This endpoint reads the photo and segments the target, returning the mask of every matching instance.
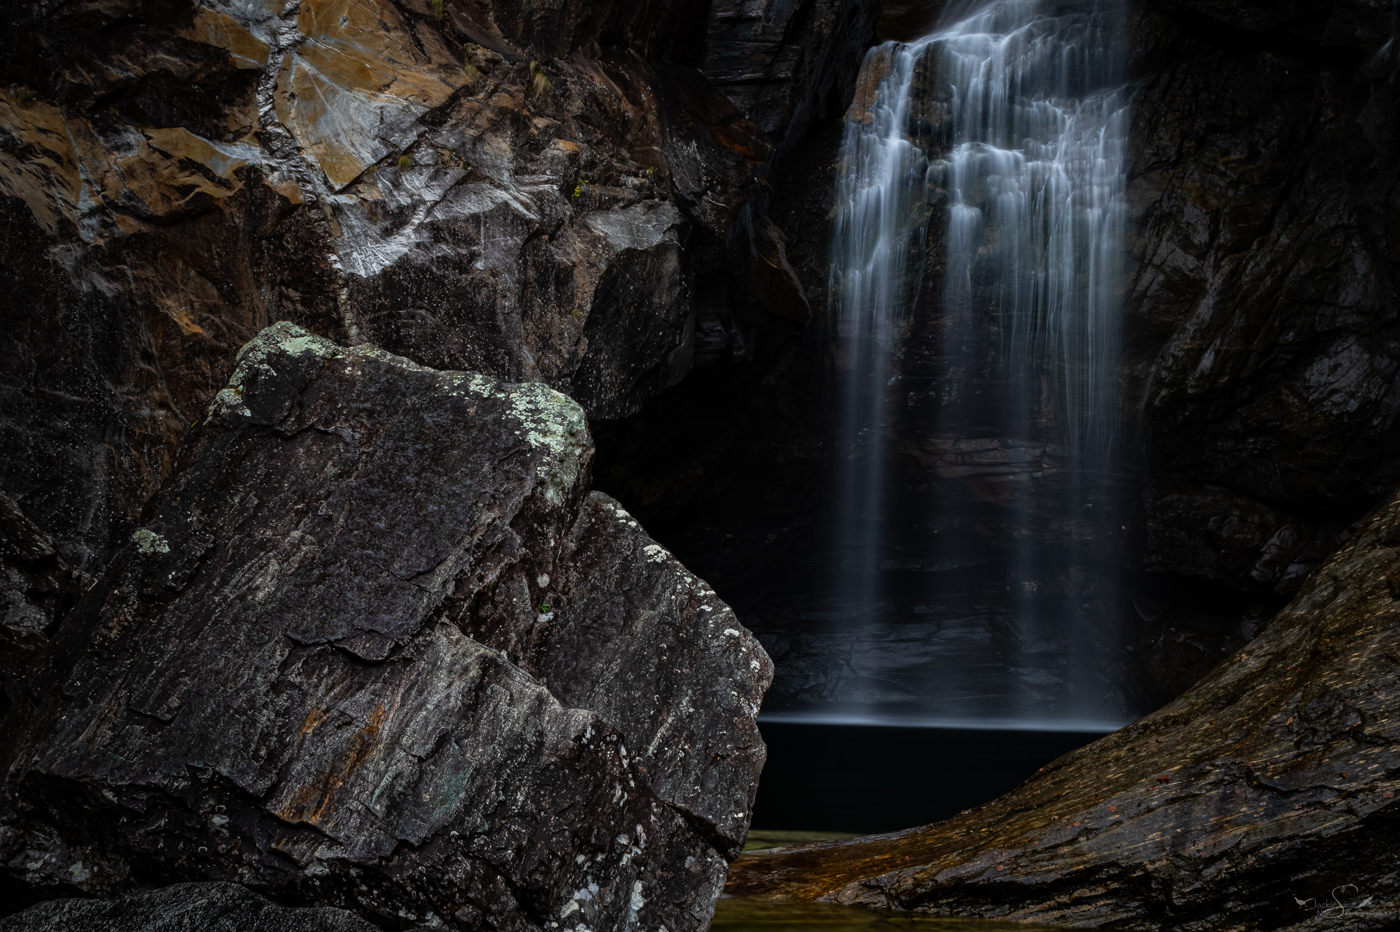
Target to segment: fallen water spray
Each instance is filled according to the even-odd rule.
[[[917,452],[937,488],[957,486],[957,493],[929,495],[929,525],[949,532],[926,546],[920,569],[966,564],[995,582],[957,611],[924,605],[932,640],[946,647],[915,662],[896,689],[887,675],[852,679],[847,698],[871,703],[896,699],[934,716],[1116,717],[1123,705],[1113,682],[1115,584],[1110,527],[1118,519],[1111,489],[1117,426],[1127,109],[1120,57],[1119,3],[999,0],[964,5],[919,42],[872,49],[863,68],[861,90],[847,118],[836,196],[831,281],[842,387],[843,468],[838,496],[842,556],[838,582],[857,645],[863,630],[890,629],[890,602],[901,598],[886,565],[915,563],[891,558],[891,527],[909,515],[891,514],[889,442],[902,398],[916,399],[900,385],[917,381],[900,356],[918,305],[936,322],[938,371],[924,374],[928,435]],[[990,555],[972,561],[965,555],[981,547]],[[898,647],[883,650],[887,667]]]

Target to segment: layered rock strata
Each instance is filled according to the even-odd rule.
[[[741,849],[764,751],[754,723],[772,664],[729,609],[606,497],[587,494],[592,446],[581,407],[543,384],[506,384],[477,374],[432,370],[365,344],[348,349],[282,322],[252,340],[181,454],[181,465],[103,579],[63,623],[30,682],[33,699],[15,706],[3,723],[5,813],[0,840],[7,903],[79,892],[96,896],[174,880],[235,880],[285,901],[346,907],[393,928],[422,923],[505,929],[587,928],[705,929],[725,874],[725,858]]]
[[[1357,930],[1390,929],[1400,920],[1400,829],[1400,691],[1395,660],[1400,634],[1400,496],[1392,495],[1350,543],[1330,559],[1261,635],[1174,702],[1128,727],[1052,763],[1007,796],[937,825],[871,838],[814,845],[740,859],[727,889],[735,895],[813,899],[953,915],[1145,930],[1303,930],[1338,924]]]

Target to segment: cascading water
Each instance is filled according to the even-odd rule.
[[[884,45],[870,52],[843,139],[832,250],[832,290],[842,391],[844,443],[837,523],[842,542],[837,590],[851,660],[840,700],[852,706],[948,721],[1121,720],[1126,710],[1115,680],[1117,611],[1114,443],[1119,416],[1116,389],[1125,209],[1126,96],[1118,59],[1118,3],[995,0],[964,6],[918,43]],[[896,461],[918,463],[912,492],[902,492]],[[933,350],[905,352],[912,342]]]

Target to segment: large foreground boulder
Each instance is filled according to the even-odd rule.
[[[1168,707],[1049,765],[1011,794],[947,822],[889,835],[789,849],[784,853],[740,859],[728,888],[735,895],[816,899],[952,915],[1148,930],[1394,929],[1400,926],[1400,549],[1400,496],[1394,496],[1371,516],[1357,536],[1318,571],[1262,634]]]
[[[442,923],[497,929],[705,929],[731,857],[742,847],[764,750],[754,722],[772,664],[727,608],[610,500],[587,494],[592,446],[580,406],[541,384],[503,384],[479,375],[431,370],[366,345],[350,349],[279,323],[244,347],[234,374],[183,451],[178,469],[108,573],[58,629],[30,701],[12,708],[0,733],[5,775],[0,858],[9,903],[72,893],[106,895],[173,880],[233,880],[291,902],[347,907],[390,927]]]

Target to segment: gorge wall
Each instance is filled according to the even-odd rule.
[[[28,0],[0,12],[0,243],[7,261],[0,315],[0,491],[5,492],[5,704],[27,701],[24,668],[91,580],[109,569],[235,367],[235,352],[267,325],[284,321],[343,346],[374,345],[419,365],[551,386],[582,404],[598,447],[594,479],[732,606],[777,662],[769,709],[830,702],[857,680],[879,683],[872,698],[897,705],[919,698],[920,664],[934,653],[995,639],[1004,581],[977,575],[979,560],[1009,541],[997,484],[1028,481],[1044,461],[1011,455],[998,436],[943,437],[932,420],[942,386],[991,372],[952,373],[938,350],[945,192],[933,189],[922,271],[882,429],[894,454],[887,508],[896,516],[920,516],[938,496],[973,504],[977,517],[951,529],[904,519],[882,555],[892,621],[856,640],[831,636],[827,579],[842,546],[835,538],[836,374],[827,299],[832,201],[843,121],[868,106],[874,73],[859,67],[876,38],[914,38],[935,22],[942,4],[826,0],[565,5],[371,0],[116,0],[57,4]],[[1396,12],[1388,0],[1268,4],[1146,0],[1128,5],[1126,60],[1132,111],[1120,470],[1102,492],[1127,504],[1113,550],[1126,595],[1108,607],[1111,637],[1093,645],[1124,716],[1160,707],[1261,629],[1400,479],[1395,420],[1400,364]],[[1029,579],[1043,598],[1085,598],[1081,579]],[[929,561],[931,532],[958,534],[958,561]]]
[[[1395,394],[1395,58],[1393,11],[1386,3],[1297,4],[1286,7],[1144,2],[1128,5],[1126,68],[1132,79],[1128,196],[1132,213],[1125,298],[1121,472],[1101,495],[1127,503],[1118,538],[1109,542],[1127,586],[1100,661],[1126,689],[1118,698],[1127,716],[1169,700],[1260,629],[1358,518],[1395,483]],[[924,270],[883,428],[896,457],[888,496],[892,533],[884,556],[893,622],[860,641],[831,636],[824,580],[837,562],[832,487],[836,403],[825,306],[831,189],[812,180],[835,172],[841,125],[836,118],[814,127],[802,162],[774,179],[773,213],[814,312],[806,333],[757,350],[745,391],[699,365],[687,382],[654,398],[614,433],[602,427],[599,482],[643,515],[684,558],[731,599],[774,656],[779,674],[768,707],[816,705],[844,696],[856,680],[879,682],[864,698],[913,705],[919,697],[920,658],[994,635],[1004,580],[976,580],[978,554],[1008,547],[1007,520],[989,490],[1045,468],[1043,457],[1018,457],[995,437],[952,458],[932,418],[950,378],[987,379],[998,360],[986,356],[984,372],[953,374],[939,350],[945,195],[932,194]],[[983,520],[963,529],[963,563],[932,562],[931,528],[906,519],[940,497],[984,503]],[[881,27],[890,38],[912,38],[936,19],[936,4],[890,4]],[[1072,598],[1075,579],[1034,580],[1046,598]],[[851,109],[855,116],[874,88],[866,78]]]
[[[297,4],[136,1],[12,6],[3,13],[0,172],[6,262],[0,416],[4,578],[0,655],[5,773],[0,810],[0,885],[7,912],[42,898],[113,895],[177,880],[242,882],[287,902],[347,907],[389,928],[428,923],[534,930],[563,919],[605,927],[703,929],[745,835],[764,751],[753,725],[772,666],[725,605],[606,495],[588,495],[593,447],[583,418],[619,418],[686,376],[707,340],[735,325],[732,295],[755,295],[748,310],[797,331],[810,312],[765,209],[766,174],[824,107],[842,107],[874,20],[872,4],[815,2],[754,12],[717,3],[570,6],[338,0]],[[304,630],[309,598],[340,618]],[[207,886],[190,894],[194,911],[230,898]],[[134,693],[183,682],[153,705]],[[159,629],[163,661],[145,649]],[[144,911],[140,897],[110,909]]]
[[[127,0],[122,3],[14,4],[3,13],[3,233],[10,286],[4,304],[3,487],[78,566],[100,568],[170,468],[175,445],[231,371],[233,352],[267,323],[283,319],[349,343],[370,341],[428,364],[546,382],[578,397],[593,417],[617,418],[683,376],[728,319],[729,293],[757,274],[768,302],[799,318],[807,312],[792,277],[758,257],[781,256],[781,235],[762,217],[763,179],[775,151],[845,96],[874,19],[872,3],[809,2],[762,12],[706,3],[547,6],[341,0],[300,4]],[[742,86],[747,115],[720,91]]]

